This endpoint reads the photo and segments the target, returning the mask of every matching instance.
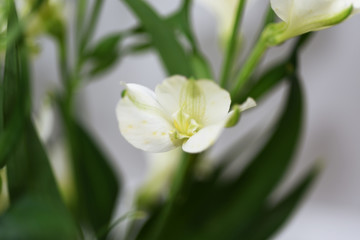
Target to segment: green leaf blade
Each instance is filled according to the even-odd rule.
[[[191,66],[184,50],[177,40],[174,32],[168,24],[160,17],[157,14],[148,4],[143,1],[137,0],[123,0],[131,9],[137,17],[146,31],[150,34],[152,42],[154,46],[157,50],[166,69],[168,74],[172,75],[178,74],[190,77],[193,75]]]
[[[268,239],[281,228],[286,221],[296,209],[296,208],[306,195],[319,174],[318,166],[316,166],[311,169],[307,173],[291,191],[279,202],[275,206],[267,208],[253,223],[246,231],[242,236],[244,239],[251,240],[259,240]]]
[[[78,202],[78,206],[80,213],[88,222],[96,234],[101,232],[109,226],[113,213],[115,209],[120,189],[120,182],[108,159],[88,133],[78,122],[74,121],[71,144],[71,151],[76,183]]]

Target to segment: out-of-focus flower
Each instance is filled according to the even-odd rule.
[[[227,41],[230,37],[232,33],[233,26],[237,7],[239,0],[200,0],[198,1],[210,10],[217,18],[219,23],[218,25],[219,27],[221,43],[223,44],[228,42]]]
[[[34,7],[37,2],[36,0],[15,0],[20,23],[22,21],[24,28],[24,34],[26,38],[26,42],[32,53],[38,51],[38,47],[35,43],[36,38],[42,35],[48,35],[53,37],[58,40],[63,40],[65,31],[65,18],[64,14],[65,10],[65,4],[64,0],[44,0],[38,8],[34,10]],[[9,7],[6,1],[0,1],[0,52],[4,51],[6,46],[6,42],[11,40],[6,38],[7,26],[7,18]]]
[[[220,39],[221,46],[225,49],[231,37],[233,29],[235,22],[236,12],[239,4],[239,0],[198,0],[201,4],[214,14],[218,20],[218,24]],[[242,38],[241,33],[239,33],[237,46],[241,46]],[[249,6],[255,1],[253,0],[248,0],[246,4]]]
[[[150,208],[166,194],[166,190],[171,182],[174,172],[181,158],[181,152],[180,147],[176,149],[162,153],[147,153],[148,158],[147,161],[149,167],[147,176],[145,182],[137,192],[136,202],[138,209],[146,209]]]
[[[42,102],[37,115],[34,118],[34,122],[38,133],[41,139],[44,143],[48,142],[54,129],[55,119],[55,114],[54,107],[52,103],[51,98],[52,97],[48,96]]]
[[[136,84],[127,84],[124,96],[118,103],[116,111],[119,124],[120,130],[125,139],[134,146],[145,151],[154,152],[163,152],[168,151],[180,146],[185,152],[194,153],[202,152],[213,144],[218,137],[225,126],[228,120],[231,101],[229,93],[210,80],[189,80],[181,76],[174,76],[167,79],[162,83],[157,86],[154,92],[147,88]]]
[[[312,31],[316,31],[333,26],[341,22],[350,16],[354,12],[358,10],[360,6],[360,0],[281,0],[271,0],[271,6],[278,16],[283,22],[273,25],[269,34],[274,36],[272,40],[274,46],[290,38]]]
[[[44,0],[40,7],[33,13],[31,12],[37,2],[36,0],[17,0],[16,2],[20,12],[21,16],[25,17],[29,17],[26,30],[26,34],[29,38],[38,36],[42,34],[48,34],[56,38],[61,38],[63,34],[65,26],[64,7],[65,3],[64,0]]]

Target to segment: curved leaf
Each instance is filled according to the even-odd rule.
[[[85,222],[91,226],[95,233],[100,233],[109,226],[111,218],[115,209],[120,189],[120,183],[108,159],[85,129],[77,122],[73,120],[70,135],[71,154],[76,183],[77,195],[77,207],[80,212],[81,217]]]
[[[173,75],[178,74],[190,77],[192,76],[192,69],[188,59],[184,50],[177,40],[174,32],[169,26],[166,21],[161,18],[157,14],[148,4],[143,1],[139,0],[123,0],[131,9],[137,17],[146,31],[148,32],[151,37],[151,40],[155,48],[156,48],[169,75]]]
[[[56,184],[48,159],[40,141],[36,133],[32,122],[28,120],[24,132],[19,141],[16,149],[12,154],[8,161],[7,166],[8,186],[11,205],[9,209],[0,218],[0,239],[50,239],[78,239],[78,229],[70,214],[63,203]]]
[[[203,230],[198,239],[217,239],[221,238],[228,239],[238,239],[241,232],[245,229],[252,218],[259,210],[268,196],[277,185],[285,173],[291,161],[296,149],[299,139],[302,126],[302,113],[303,109],[302,94],[299,81],[296,76],[293,76],[287,104],[274,132],[269,140],[259,154],[253,159],[240,176],[224,189],[223,194],[227,194],[224,199],[227,199],[208,223],[204,225]]]
[[[313,183],[316,179],[319,173],[319,170],[318,166],[314,166],[284,198],[274,206],[270,206],[265,209],[257,218],[246,230],[246,232],[241,235],[242,238],[248,240],[258,240],[269,239],[281,227],[296,209],[296,208],[304,197]]]

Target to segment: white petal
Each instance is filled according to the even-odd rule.
[[[353,12],[355,13],[359,13],[360,9],[360,0],[350,0],[352,4],[354,9]]]
[[[292,25],[297,25],[301,24],[303,25],[310,22],[317,21],[320,19],[329,18],[340,13],[351,6],[351,2],[347,0],[271,0],[271,5],[276,14],[284,21]]]
[[[225,121],[223,121],[217,124],[205,127],[198,132],[196,134],[189,138],[187,142],[183,144],[182,148],[185,152],[192,153],[197,153],[201,152],[205,150],[215,143],[216,139],[218,138],[222,131],[224,127]]]
[[[182,90],[184,85],[186,84],[187,80],[185,77],[179,76],[172,76],[172,77],[165,79],[161,84],[157,85],[156,90],[155,88],[156,97],[158,101],[161,105],[170,115],[178,111],[180,107],[179,104],[180,100],[181,90]]]
[[[270,2],[272,8],[278,17],[285,22],[288,22],[290,18],[292,10],[293,2],[296,0],[271,0]]]
[[[136,84],[128,84],[127,87],[128,88],[126,96],[120,100],[117,106],[116,112],[120,130],[125,139],[134,146],[145,151],[154,152],[161,152],[168,151],[176,147],[172,141],[169,134],[173,129],[172,125],[166,117],[167,115],[157,102],[152,91],[146,88]]]
[[[205,113],[203,118],[201,122],[199,122],[205,126],[212,125],[224,120],[226,118],[230,108],[231,100],[229,93],[225,90],[221,88],[215,83],[209,80],[198,80],[196,82],[199,87],[202,91],[204,95],[205,99]]]
[[[239,106],[239,110],[242,112],[251,108],[256,107],[256,105],[257,105],[255,100],[254,99],[249,97],[250,98],[247,98],[245,102]]]

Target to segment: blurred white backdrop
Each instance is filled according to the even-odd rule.
[[[280,240],[318,240],[322,239],[331,240],[345,239],[350,240],[358,240],[360,235],[360,160],[360,109],[358,105],[360,101],[360,14],[339,25],[316,34],[301,56],[301,73],[307,101],[305,125],[302,144],[298,152],[295,163],[282,189],[286,189],[309,166],[317,159],[321,159],[323,163],[323,171],[321,176],[304,203],[284,230],[273,239]],[[164,79],[165,74],[154,51],[122,59],[115,68],[86,87],[79,100],[83,105],[83,118],[113,159],[115,165],[125,180],[125,191],[133,191],[144,179],[147,168],[146,155],[126,142],[119,133],[115,116],[115,107],[122,89],[120,81],[140,83],[151,88]],[[216,23],[214,16],[200,5],[196,4],[193,13],[194,26],[203,51],[210,60],[214,69],[219,69],[222,53],[218,46]],[[35,58],[34,70],[35,82],[35,102],[37,106],[44,92],[50,88],[59,85],[56,75],[57,70],[54,45],[47,39],[40,39],[43,46],[42,53]],[[279,89],[274,95],[259,103],[259,107],[247,114],[236,128],[237,133],[226,131],[215,148],[215,152],[220,152],[227,143],[235,139],[263,121],[264,117],[271,118],[278,112],[278,106],[281,102],[283,90]],[[106,0],[96,35],[100,37],[108,33],[125,29],[136,23],[132,15],[119,0]],[[251,36],[245,40],[251,42],[265,7],[262,1],[247,13],[243,30],[246,36]],[[163,14],[169,13],[178,6],[180,0],[152,0],[151,3]],[[283,46],[271,49],[267,57],[267,62],[272,61],[286,50],[287,44]],[[72,11],[71,4],[68,10]]]

